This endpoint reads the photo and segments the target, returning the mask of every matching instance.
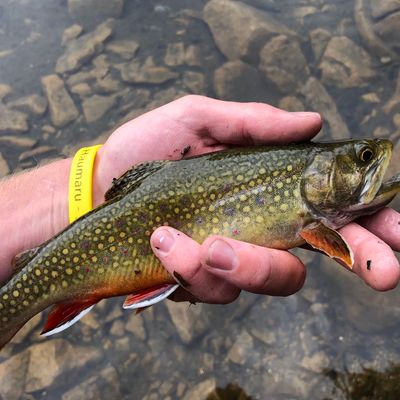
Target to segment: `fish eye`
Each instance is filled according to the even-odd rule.
[[[373,151],[370,147],[366,147],[361,150],[359,154],[359,159],[363,162],[368,162],[372,160],[374,156],[374,152]]]

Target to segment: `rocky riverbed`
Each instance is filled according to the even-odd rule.
[[[0,6],[0,177],[61,157],[67,157],[84,144],[103,142],[116,127],[128,120],[186,94],[202,94],[229,100],[266,102],[292,111],[315,110],[323,115],[326,125],[318,137],[322,140],[367,136],[392,138],[395,144],[393,173],[399,170],[400,134],[400,1],[344,0],[246,0],[172,1],[76,0],[60,1],[4,0]],[[79,324],[48,340],[38,336],[45,316],[34,317],[0,354],[0,397],[5,400],[59,399],[64,400],[87,399],[201,400],[246,399],[361,399],[359,386],[352,388],[367,368],[367,377],[382,382],[388,375],[398,380],[396,365],[400,362],[399,292],[375,293],[330,260],[304,251],[296,251],[308,265],[308,276],[305,286],[297,295],[286,298],[269,298],[244,293],[235,303],[226,306],[192,305],[167,301],[137,315],[121,309],[122,298],[100,302]],[[377,386],[386,399],[398,398],[400,394],[396,385]]]

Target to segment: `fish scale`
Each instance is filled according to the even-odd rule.
[[[336,177],[331,174],[344,173],[340,178],[344,186],[349,179],[354,187],[354,203],[366,174],[374,168],[374,180],[368,179],[369,184],[376,183],[376,194],[391,155],[391,144],[386,140],[303,145],[238,148],[177,161],[158,161],[143,164],[129,171],[116,181],[106,195],[106,203],[76,221],[55,237],[17,262],[15,274],[0,290],[0,345],[5,343],[32,316],[53,304],[60,305],[79,301],[92,304],[106,297],[126,295],[175,281],[153,254],[149,240],[152,233],[157,227],[164,225],[172,226],[184,232],[200,243],[212,233],[274,248],[288,249],[305,243],[305,238],[313,240],[314,231],[302,237],[302,230],[314,222],[321,220],[334,224],[330,206],[324,204],[335,191],[325,189],[323,184]],[[369,146],[376,154],[376,160],[368,165],[357,160],[360,146]],[[342,225],[362,214],[358,213],[340,216]],[[334,210],[337,215],[346,204],[342,203]],[[387,202],[384,189],[379,205]],[[399,185],[392,182],[391,190]],[[359,182],[353,181],[360,174]]]

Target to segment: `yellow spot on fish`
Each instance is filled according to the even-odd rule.
[[[61,283],[61,284],[63,288],[67,288],[68,286],[68,282],[65,280],[64,279]]]
[[[174,196],[175,194],[175,192],[171,190],[169,190],[168,193],[170,196]]]
[[[271,213],[275,212],[275,207],[273,206],[269,206],[268,211]]]
[[[18,297],[20,293],[19,292],[18,290],[14,290],[12,294],[13,294],[14,297]]]
[[[202,186],[198,186],[197,190],[199,194],[200,193],[204,192],[204,188]]]
[[[192,217],[190,213],[187,213],[185,217],[187,218],[185,219],[190,219]]]
[[[29,302],[27,300],[23,300],[23,305],[25,306],[29,306]]]
[[[155,220],[158,224],[161,220],[160,216],[156,216],[155,219]]]
[[[219,221],[220,220],[216,217],[213,217],[212,220],[213,223],[218,223]]]
[[[180,210],[177,206],[175,209],[174,207],[174,210],[175,214],[179,214]]]
[[[119,236],[121,237],[119,238],[123,238],[126,237],[126,233],[124,232],[120,232]]]
[[[296,188],[293,192],[294,197],[297,198],[299,197],[299,192]]]
[[[210,197],[211,200],[214,200],[216,197],[214,193],[211,193],[209,197]]]
[[[285,197],[289,197],[289,191],[285,190],[287,191],[284,191],[284,195]]]
[[[279,202],[281,199],[282,198],[278,195],[277,194],[274,198],[275,203],[276,202]]]
[[[261,223],[265,222],[264,221],[264,217],[260,215],[257,215],[256,218],[256,222]]]
[[[21,283],[17,283],[17,286],[16,284],[17,289],[21,289],[22,288],[22,284]]]
[[[131,244],[133,243],[133,238],[131,237],[128,238],[128,243]]]
[[[78,256],[74,256],[73,258],[73,262],[75,263],[79,262],[79,257]]]
[[[219,232],[219,228],[218,227],[214,227],[213,226],[212,231],[214,234],[218,234]]]
[[[30,288],[29,287],[25,287],[24,290],[25,293],[28,294],[30,293]]]
[[[289,171],[289,172],[293,170],[293,169],[292,165],[288,165],[287,167],[287,171]]]
[[[265,174],[266,173],[266,169],[264,168],[260,168],[259,170],[259,174]]]
[[[247,206],[243,207],[243,212],[250,212],[251,210],[250,206]]]
[[[47,259],[45,262],[45,266],[50,266],[50,263]]]
[[[76,249],[76,243],[72,242],[70,245],[70,247],[74,249],[75,247]]]
[[[72,268],[66,268],[65,272],[66,272],[67,275],[72,275],[73,271]]]
[[[115,240],[114,236],[109,236],[108,238],[108,242],[111,243],[113,243]]]
[[[280,207],[281,210],[283,211],[287,211],[288,207],[288,205],[286,204],[282,204]]]
[[[276,170],[275,172],[274,170],[272,175],[275,177],[277,177],[279,175],[279,171]]]
[[[106,226],[106,229],[109,230],[112,228],[111,222],[110,224],[109,222]]]
[[[51,271],[51,275],[53,278],[57,278],[58,276],[58,272],[56,271]]]
[[[28,277],[27,274],[23,274],[22,276],[22,280],[25,281],[29,278]]]
[[[199,231],[200,236],[206,236],[206,232],[202,227]]]
[[[102,250],[104,248],[104,244],[103,243],[99,243],[97,247],[98,247],[99,250]]]
[[[252,222],[251,221],[250,217],[244,217],[243,219],[244,223],[248,224],[248,223]]]
[[[290,184],[291,182],[291,178],[286,178],[286,180],[285,180],[287,184]]]
[[[56,289],[56,285],[54,284],[50,284],[50,292],[54,292]]]
[[[104,273],[105,269],[104,271],[104,268],[100,267],[101,268],[98,268],[97,272],[100,274]]]
[[[242,181],[244,178],[244,176],[242,175],[237,175],[236,179],[239,181]]]
[[[95,256],[94,255],[91,259],[92,262],[97,262],[98,260],[99,259]]]
[[[283,183],[282,182],[278,182],[277,184],[277,188],[280,189],[283,187]]]
[[[213,176],[209,176],[209,178],[208,179],[213,182],[214,181],[217,179]]]
[[[70,252],[69,251],[67,248],[64,248],[62,251],[63,254],[66,255]]]
[[[35,271],[35,275],[38,276],[42,275],[41,274],[41,273],[40,269],[36,269]]]
[[[109,246],[109,251],[112,252],[114,252],[116,250],[116,246],[111,246],[110,248]]]
[[[215,210],[215,206],[214,205],[210,205],[208,209],[210,212],[214,212]]]
[[[138,244],[142,244],[143,243],[143,239],[141,238],[140,237],[137,241]]]
[[[243,194],[242,193],[239,197],[240,201],[246,201],[247,200],[247,196]]]
[[[199,199],[198,202],[199,206],[200,205],[204,204],[204,200],[203,199]]]

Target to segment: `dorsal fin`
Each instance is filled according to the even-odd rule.
[[[114,179],[111,188],[106,192],[105,196],[105,200],[108,201],[124,195],[133,189],[140,185],[143,180],[152,174],[159,170],[170,161],[166,160],[162,160],[158,161],[152,161],[143,163],[136,166],[126,172],[118,179]]]

